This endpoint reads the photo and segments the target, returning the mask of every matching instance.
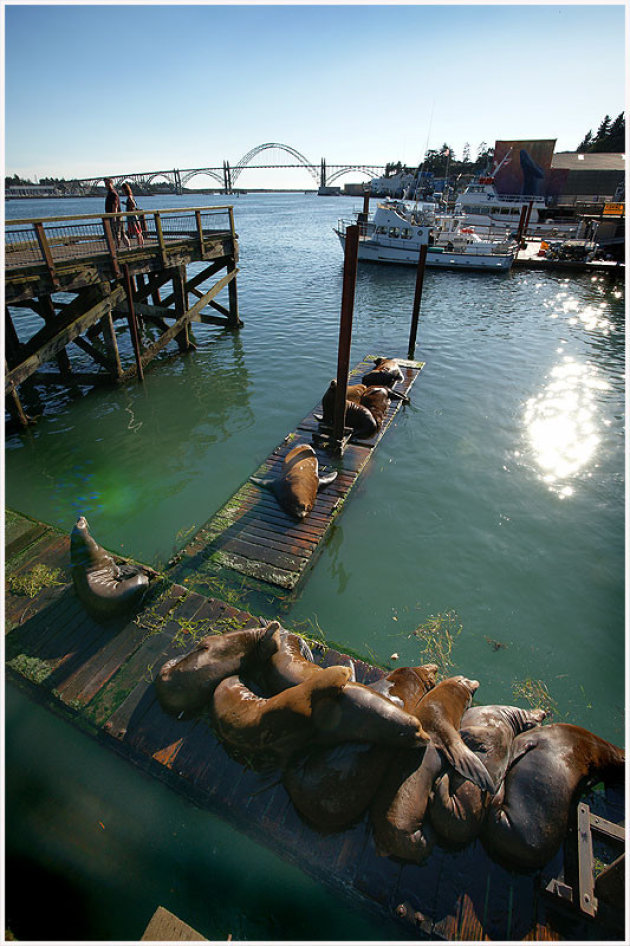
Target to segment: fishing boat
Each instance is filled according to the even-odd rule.
[[[526,228],[529,235],[544,237],[562,233],[568,236],[574,233],[577,226],[576,222],[560,223],[549,217],[546,200],[543,196],[534,194],[500,194],[497,190],[495,182],[496,175],[504,165],[511,160],[511,148],[497,167],[468,185],[455,199],[454,214],[464,218],[466,226],[474,226],[476,230],[486,233],[515,233],[518,229],[524,209],[526,210]],[[520,160],[533,163],[525,154]]]
[[[431,268],[483,270],[496,272],[509,270],[513,262],[517,243],[508,239],[499,241],[479,238],[472,227],[464,226],[456,216],[436,213],[433,207],[426,205],[407,205],[404,201],[386,200],[378,204],[373,215],[365,221],[360,214],[352,221],[340,220],[334,229],[345,251],[346,227],[359,223],[358,260],[363,261],[417,265],[421,246],[427,245],[426,266]]]

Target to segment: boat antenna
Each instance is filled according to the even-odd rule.
[[[418,184],[424,164],[429,143],[435,104],[435,97],[432,101],[431,109],[424,155],[422,157],[417,172]],[[416,185],[415,204],[417,209],[418,200],[417,195],[418,188]]]

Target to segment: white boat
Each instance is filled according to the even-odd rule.
[[[561,233],[569,236],[577,227],[576,223],[566,224],[558,223],[548,217],[546,200],[543,196],[522,194],[517,195],[499,194],[495,185],[495,177],[502,166],[510,160],[511,148],[499,165],[490,173],[469,184],[456,198],[454,208],[454,215],[464,217],[466,225],[486,232],[516,234],[524,207],[527,209],[527,233],[532,236],[553,236]]]
[[[426,266],[432,268],[485,270],[494,272],[510,270],[513,262],[516,244],[509,240],[482,240],[471,227],[461,226],[461,221],[451,215],[439,215],[431,208],[418,205],[410,207],[402,201],[387,200],[378,204],[374,214],[365,221],[356,219],[352,221],[340,220],[334,229],[345,251],[346,226],[359,222],[358,260],[365,261],[417,265],[421,246],[427,245]]]

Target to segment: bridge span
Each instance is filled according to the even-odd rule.
[[[285,144],[274,142],[268,142],[259,145],[249,151],[233,166],[225,159],[220,166],[196,167],[197,168],[137,171],[121,174],[105,173],[97,177],[69,180],[64,182],[66,193],[81,196],[88,196],[96,191],[101,185],[105,176],[110,176],[118,187],[126,180],[137,187],[147,186],[159,180],[168,183],[174,193],[181,194],[188,183],[198,175],[204,175],[216,182],[225,193],[232,193],[239,178],[245,169],[265,169],[302,167],[306,169],[318,187],[325,187],[330,185],[348,172],[357,171],[371,178],[383,173],[385,166],[359,163],[349,164],[327,164],[326,159],[321,157],[319,164],[315,164],[297,150]],[[285,152],[293,159],[293,163],[252,163],[261,153],[268,150],[279,150]]]

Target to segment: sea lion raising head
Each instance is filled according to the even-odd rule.
[[[487,790],[493,790],[493,783],[482,762],[466,747],[458,732],[461,719],[479,685],[477,681],[458,676],[443,681],[430,690],[418,702],[414,713],[430,737],[430,743],[423,752],[407,750],[396,754],[374,798],[370,812],[376,846],[380,854],[417,862],[422,861],[430,851],[435,839],[432,829],[424,824],[433,784],[447,760],[460,772]]]
[[[258,485],[270,488],[281,506],[291,515],[300,521],[305,519],[312,510],[316,500],[318,489],[333,482],[337,476],[336,470],[320,477],[318,460],[313,447],[308,444],[299,444],[285,456],[278,476],[250,477],[252,481]]]
[[[98,544],[90,534],[88,522],[82,515],[77,521],[71,533],[71,569],[74,586],[78,596],[87,609],[97,617],[107,618],[116,616],[138,606],[149,586],[149,576],[138,566],[126,564],[118,565],[110,554]]]

